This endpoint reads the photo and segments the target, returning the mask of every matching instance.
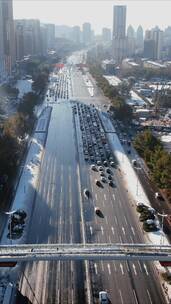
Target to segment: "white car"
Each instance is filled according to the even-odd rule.
[[[90,193],[88,189],[84,189],[84,195],[87,199],[88,197],[89,199]]]
[[[100,291],[99,294],[99,303],[102,304],[108,304],[109,302],[108,296],[106,291]]]

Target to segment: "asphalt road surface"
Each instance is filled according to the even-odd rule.
[[[81,212],[83,212],[85,227],[85,238],[88,243],[144,243],[144,236],[138,222],[136,214],[125,185],[124,186],[122,175],[116,168],[111,170],[115,185],[114,189],[105,184],[103,188],[97,187],[94,180],[99,178],[99,172],[95,172],[90,169],[90,164],[85,161],[83,153],[79,116],[73,114],[72,108],[73,104],[66,100],[61,100],[58,96],[57,100],[53,99],[53,107],[41,169],[39,184],[35,198],[34,207],[28,235],[28,243],[83,243],[83,230]],[[85,262],[69,262],[44,262],[23,264],[20,285],[21,292],[32,304],[39,303],[44,304],[87,303],[87,279],[90,279],[93,303],[98,303],[98,294],[100,290],[107,290],[111,303],[120,304],[131,304],[135,303],[152,304],[165,303],[158,280],[158,275],[152,263],[141,262],[111,261],[89,262],[89,272],[85,276]],[[101,94],[98,88],[94,87],[94,97],[90,96],[81,72],[74,65],[67,70],[70,80],[66,86],[67,77],[63,77],[61,83],[65,81],[65,88],[71,91],[69,98],[89,104],[93,103],[101,107],[108,102]],[[95,205],[100,208],[104,216],[103,218],[98,217],[94,211]],[[85,188],[90,189],[91,197],[87,200],[82,193]],[[58,91],[63,92],[62,88]]]

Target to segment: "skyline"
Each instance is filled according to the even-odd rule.
[[[131,24],[136,31],[138,25],[142,25],[144,30],[154,27],[157,25],[162,29],[166,28],[167,26],[171,25],[170,16],[171,6],[171,2],[167,1],[140,1],[136,4],[135,1],[83,1],[67,1],[35,0],[34,2],[29,0],[14,0],[13,5],[14,19],[30,19],[28,18],[39,19],[43,23],[53,23],[57,25],[66,25],[71,26],[78,25],[81,27],[84,22],[90,22],[96,34],[100,34],[103,27],[107,27],[112,29],[113,15],[113,5],[127,5],[127,20],[126,25]],[[154,8],[154,2],[155,4],[155,11]]]

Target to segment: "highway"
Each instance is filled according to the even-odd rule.
[[[82,243],[86,242],[91,243],[145,243],[145,238],[139,225],[136,213],[123,180],[121,172],[115,167],[110,167],[114,187],[110,187],[107,181],[102,187],[98,187],[94,181],[100,177],[99,172],[91,169],[92,160],[85,161],[80,118],[83,117],[83,109],[80,108],[81,115],[78,115],[79,107],[76,103],[68,101],[68,99],[80,101],[87,105],[94,103],[98,108],[103,108],[103,104],[109,101],[102,95],[89,74],[82,75],[80,70],[73,65],[77,62],[77,58],[70,60],[70,66],[65,67],[64,74],[60,74],[56,92],[47,98],[53,107],[44,154],[42,162],[38,188],[36,193],[27,243]],[[158,280],[158,275],[152,263],[147,262],[105,261],[90,261],[88,270],[85,274],[85,263],[80,261],[75,262],[67,261],[52,262],[34,262],[23,265],[19,272],[20,281],[19,285],[21,293],[33,304],[37,303],[44,304],[87,303],[87,283],[92,289],[92,303],[98,303],[98,293],[102,290],[107,290],[111,304],[156,304],[165,302]],[[89,93],[86,83],[85,76],[94,84],[93,97]],[[98,205],[104,217],[99,217],[94,211]],[[85,187],[90,191],[90,197],[86,198],[83,194]],[[92,116],[99,113],[87,107],[87,111],[93,111]],[[85,122],[83,118],[83,126],[85,129]],[[75,105],[76,110],[72,109]]]

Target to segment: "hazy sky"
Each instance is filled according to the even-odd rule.
[[[96,33],[100,33],[103,26],[112,28],[112,15],[113,5],[116,4],[127,5],[127,25],[132,24],[136,28],[140,23],[144,29],[150,28],[158,24],[162,29],[171,24],[171,1],[155,1],[157,0],[150,1],[146,0],[146,1],[137,0],[131,1],[119,1],[105,0],[107,1],[79,0],[75,1],[69,0],[65,0],[61,1],[57,0],[13,0],[14,18],[37,18],[44,22],[51,22],[59,25],[63,24],[71,26],[80,25],[85,22],[90,22]]]

